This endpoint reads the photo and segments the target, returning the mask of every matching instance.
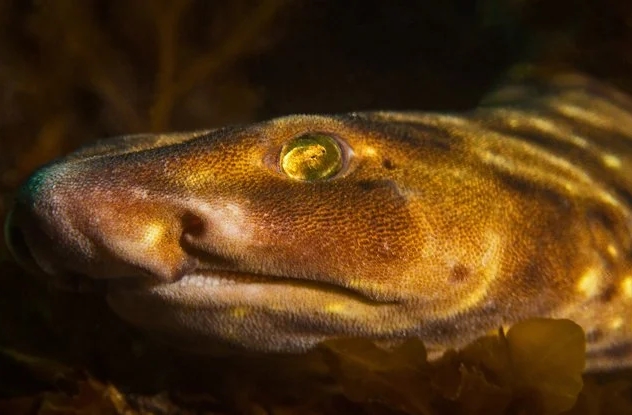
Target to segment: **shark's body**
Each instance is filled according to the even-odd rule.
[[[184,338],[217,341],[263,351],[302,351],[329,337],[360,336],[387,339],[418,336],[433,350],[457,347],[486,332],[534,316],[569,318],[580,324],[587,333],[589,369],[632,366],[632,98],[580,75],[565,75],[508,86],[487,98],[477,109],[459,114],[374,112],[332,116],[292,116],[246,126],[191,133],[130,136],[100,142],[41,169],[23,186],[7,230],[16,254],[50,275],[76,274],[107,281],[109,303],[116,312],[134,324]]]

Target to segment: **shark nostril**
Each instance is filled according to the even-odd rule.
[[[205,226],[204,222],[201,217],[192,213],[188,212],[183,215],[182,220],[182,226],[183,234],[192,236],[197,237],[202,235],[205,230]]]

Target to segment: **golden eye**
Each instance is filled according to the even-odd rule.
[[[311,133],[294,138],[283,146],[280,156],[280,168],[290,179],[305,181],[312,181],[330,178],[340,171],[342,164],[342,151],[337,141],[332,137],[328,135],[317,133]]]

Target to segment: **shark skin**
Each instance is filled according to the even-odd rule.
[[[463,345],[488,332],[531,317],[568,318],[580,324],[587,334],[587,369],[602,370],[632,366],[632,99],[613,88],[582,75],[570,74],[515,80],[490,93],[477,108],[460,113],[374,112],[333,115],[294,115],[254,124],[187,133],[126,136],[100,141],[41,168],[22,186],[6,227],[7,240],[19,262],[54,279],[70,274],[106,285],[108,304],[124,319],[141,328],[205,344],[215,342],[261,352],[301,352],[333,337],[365,337],[387,340],[420,337],[433,353]]]

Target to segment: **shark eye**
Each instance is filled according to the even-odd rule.
[[[302,181],[313,181],[327,179],[332,177],[341,170],[343,162],[343,157],[341,148],[336,139],[331,136],[320,133],[310,133],[294,138],[284,145],[281,151],[279,163],[281,171],[287,175],[291,179]]]

